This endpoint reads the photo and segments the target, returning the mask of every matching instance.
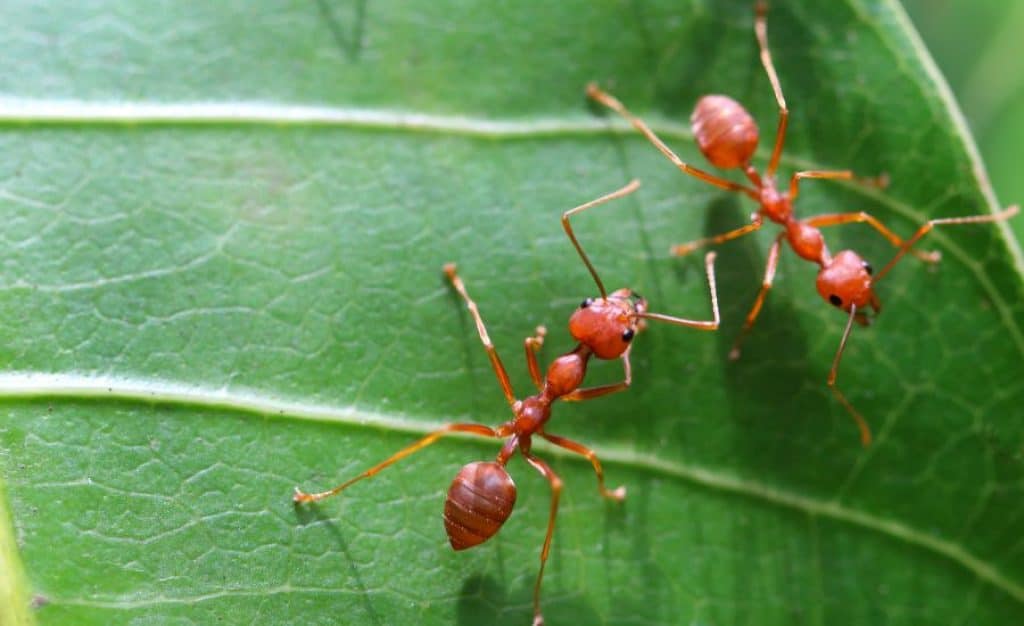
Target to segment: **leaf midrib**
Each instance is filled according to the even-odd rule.
[[[370,411],[355,407],[339,407],[312,404],[245,391],[229,391],[140,379],[99,377],[23,372],[0,374],[0,400],[11,400],[44,398],[51,400],[88,400],[102,399],[144,404],[197,407],[254,415],[330,423],[341,425],[422,435],[441,427],[441,422],[416,420],[402,416]],[[842,505],[838,499],[821,500],[774,487],[762,482],[741,478],[713,469],[671,461],[624,447],[601,445],[601,461],[671,477],[712,490],[752,498],[781,508],[795,510],[812,517],[822,517],[873,531],[946,558],[1024,604],[1024,585],[1008,578],[998,569],[955,542],[947,541],[903,523]],[[538,441],[548,455],[581,461],[580,457]],[[453,435],[454,438],[481,441],[477,438]]]

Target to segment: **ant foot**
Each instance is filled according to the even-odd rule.
[[[535,352],[539,352],[544,343],[544,339],[546,335],[546,326],[540,325],[535,328],[535,335],[530,337],[526,338],[525,343],[527,349],[531,349]]]
[[[449,279],[453,279],[456,274],[456,264],[453,262],[448,262],[443,265],[443,270],[446,275]]]
[[[617,502],[621,502],[625,500],[627,491],[625,486],[620,486],[615,489],[609,492],[607,492],[606,497]]]
[[[294,487],[293,503],[298,504],[307,503],[315,501],[315,499],[313,496],[302,491],[298,487]]]
[[[544,620],[542,615],[541,614],[537,614],[536,616],[535,614],[532,624],[532,626],[544,626]]]
[[[738,347],[733,347],[730,351],[727,358],[731,361],[736,361],[740,358],[741,354],[741,349],[737,346]]]
[[[676,245],[671,247],[670,252],[672,256],[680,257],[688,254],[695,250],[698,246],[691,243],[686,244],[682,244]]]

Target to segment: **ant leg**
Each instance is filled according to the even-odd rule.
[[[630,387],[631,383],[631,372],[630,353],[632,346],[630,345],[626,350],[621,357],[624,369],[624,380],[618,383],[611,384],[581,389],[577,389],[566,395],[561,397],[561,400],[572,402],[584,401],[622,391]]]
[[[994,214],[947,218],[943,218],[930,220],[919,228],[914,234],[902,244],[894,257],[873,279],[872,284],[876,283],[883,278],[902,257],[911,250],[913,245],[937,225],[946,225],[1000,222],[1008,219],[1019,213],[1019,208],[1016,204],[1004,210]]]
[[[545,564],[549,556],[561,491],[564,484],[557,474],[542,460],[523,450],[524,456],[530,464],[542,474],[550,483],[552,494],[548,525],[546,534],[540,557],[541,563],[534,591],[534,615],[533,626],[543,626],[544,622],[540,608],[540,593]]]
[[[807,224],[816,227],[824,227],[854,223],[867,223],[889,241],[893,246],[898,248],[904,245],[904,241],[897,235],[885,226],[876,218],[865,212],[852,212],[854,213],[829,214],[813,216],[803,221]],[[922,251],[910,248],[909,252],[924,262],[935,263],[941,261],[941,254],[937,251]]]
[[[755,200],[759,200],[759,195],[757,191],[748,187],[714,175],[685,163],[640,119],[627,110],[623,104],[613,96],[600,89],[594,82],[587,86],[587,96],[618,113],[628,121],[640,132],[666,157],[682,171],[719,188],[730,191],[741,192]]]
[[[293,498],[294,503],[307,503],[319,501],[337,494],[357,482],[375,475],[389,466],[407,457],[432,444],[446,434],[457,432],[469,433],[485,437],[496,438],[504,436],[504,429],[495,430],[487,426],[476,424],[450,424],[427,435],[418,441],[402,449],[384,461],[374,466],[355,477],[327,491],[316,493],[305,493],[296,486]]]
[[[861,442],[864,447],[870,446],[872,440],[871,431],[865,420],[846,398],[836,384],[839,364],[854,322],[857,317],[857,310],[856,305],[851,305],[850,315],[843,334],[831,368],[827,383],[833,394],[852,416],[860,430]]]
[[[887,174],[883,174],[877,177],[871,178],[857,178],[851,170],[835,170],[829,171],[815,170],[795,172],[791,178],[789,194],[790,200],[794,200],[799,194],[799,180],[805,179],[853,180],[862,185],[882,189],[888,187],[889,182],[889,178]]]
[[[674,256],[683,256],[699,248],[709,244],[715,245],[739,238],[745,235],[760,229],[763,223],[760,214],[755,213],[752,217],[752,222],[739,228],[711,237],[703,238],[686,243],[674,245],[670,250],[670,254]]]
[[[718,329],[720,322],[720,317],[714,267],[715,252],[708,252],[705,257],[706,274],[709,287],[713,321],[697,321],[655,313],[645,312],[638,314],[643,318],[703,330],[713,331]]]
[[[536,355],[542,346],[546,332],[545,326],[541,325],[536,328],[535,335],[525,339],[524,344],[529,373],[532,380],[539,391],[543,391],[543,383]]]
[[[563,228],[577,251],[581,259],[594,279],[602,298],[608,297],[605,288],[590,260],[575,236],[569,219],[575,214],[617,198],[630,194],[640,186],[639,180],[634,179],[622,188],[578,206],[563,213],[561,220]]]
[[[600,462],[595,452],[583,445],[574,441],[558,436],[549,434],[542,431],[539,434],[545,439],[558,446],[566,449],[585,457],[592,465],[597,476],[599,492],[604,497],[611,500],[620,501],[624,501],[626,494],[626,488],[621,486],[612,491],[606,488],[603,470]]]
[[[729,354],[729,360],[737,360],[741,353],[741,343],[752,328],[762,308],[765,298],[773,283],[781,247],[781,242],[786,233],[780,233],[776,238],[769,251],[763,282],[753,305],[747,316],[744,324]]]
[[[469,310],[475,321],[480,338],[491,362],[494,371],[505,396],[510,406],[515,406],[516,400],[508,374],[489,336],[476,304],[467,293],[464,283],[457,274],[455,263],[446,263],[443,268],[447,277],[455,288],[465,301]]]
[[[760,57],[772,87],[779,110],[779,115],[776,138],[776,142],[765,173],[770,179],[776,172],[784,145],[788,122],[789,113],[778,76],[774,67],[767,39],[767,2],[760,0],[755,4],[755,33],[760,50]]]

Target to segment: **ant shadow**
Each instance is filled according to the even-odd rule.
[[[366,10],[366,0],[353,0],[351,13],[352,21],[348,32],[335,13],[335,9],[328,0],[315,0],[317,7],[335,42],[346,58],[350,61],[358,61],[363,47]]]
[[[456,612],[456,623],[462,626],[476,626],[483,624],[498,626],[521,626],[532,621],[532,585],[511,595],[491,576],[477,573],[472,575],[466,579],[460,591]],[[542,606],[545,622],[564,624],[572,623],[595,624],[601,622],[601,617],[590,605],[578,598],[560,598],[547,602],[542,594]]]
[[[767,262],[767,252],[757,245],[757,234],[724,245],[718,254],[719,283],[726,286],[721,326],[717,336],[718,350],[730,389],[728,395],[738,436],[743,437],[749,445],[751,455],[775,446],[781,454],[788,454],[784,445],[769,446],[773,440],[783,441],[782,434],[804,427],[804,420],[793,412],[794,399],[810,386],[825,386],[825,377],[804,358],[809,349],[808,336],[799,323],[800,315],[787,296],[778,288],[787,282],[787,270],[801,271],[787,247],[782,249],[773,289],[769,291],[754,326],[744,339],[740,358],[731,361],[728,356],[740,333],[762,283]],[[714,201],[708,208],[705,237],[737,227],[750,217],[741,210],[738,197]],[[774,235],[774,225],[768,224],[763,229]],[[751,457],[738,451],[737,457],[747,459]],[[825,403],[821,402],[821,412],[828,413]]]
[[[466,578],[459,593],[456,620],[457,624],[466,626],[482,624],[491,624],[495,626],[516,626],[527,623],[528,618],[525,612],[508,610],[508,600],[505,588],[489,575],[477,573]]]
[[[778,230],[773,224],[766,224],[762,234],[752,234],[713,248],[717,251],[716,267],[722,318],[716,341],[715,360],[724,372],[723,379],[728,388],[726,409],[731,419],[729,437],[733,460],[755,474],[771,473],[773,480],[787,481],[803,470],[800,465],[791,463],[794,444],[792,438],[825,438],[828,430],[834,426],[831,420],[814,418],[833,414],[826,391],[827,364],[820,364],[807,358],[810,348],[808,332],[800,324],[801,313],[793,304],[793,297],[817,298],[813,284],[805,284],[807,269],[787,248],[783,248],[773,289],[769,291],[755,325],[744,339],[740,358],[734,361],[727,357],[739,335],[763,280],[768,251],[758,244]],[[751,206],[735,195],[722,195],[707,206],[703,236],[712,236],[735,228],[749,221]],[[702,250],[676,264],[676,279],[682,282],[693,280]],[[680,450],[692,446],[692,434],[683,429],[671,428],[672,438],[678,437]],[[670,369],[686,366],[677,357],[669,356]],[[786,287],[791,280],[798,295],[791,295]],[[808,389],[822,389],[820,397],[808,393]]]
[[[632,556],[630,561],[639,565],[626,594],[612,578],[590,572],[588,588],[560,589],[550,578],[564,568],[571,568],[572,557],[565,552],[564,543],[556,534],[542,596],[542,607],[546,623],[568,624],[626,623],[651,613],[651,608],[670,604],[672,589],[665,584],[664,573],[656,564],[649,532],[635,532],[635,528],[647,528],[653,498],[648,490],[638,490],[631,494],[629,501],[631,523],[628,527],[623,507],[609,503],[604,516],[604,545],[610,547],[621,541],[627,542]],[[533,597],[532,576],[528,577],[529,582],[512,592],[494,576],[484,573],[474,573],[465,579],[458,598],[456,622],[461,626],[484,624],[499,626],[518,626],[531,622]],[[604,556],[602,572],[615,572],[622,569],[623,563]],[[585,598],[602,596],[612,600],[599,611]],[[526,561],[534,561],[537,553],[531,553]],[[495,570],[502,572],[504,568],[500,564]],[[615,550],[609,549],[603,552],[607,555]],[[560,595],[560,591],[573,595]]]
[[[365,619],[361,622],[378,626],[384,623],[371,602],[367,586],[361,577],[355,560],[349,549],[348,544],[334,520],[314,505],[293,506],[294,515],[302,528],[314,525],[325,530],[333,541],[342,557],[341,562],[348,564],[350,578],[354,581],[358,597],[362,600],[365,612]]]
[[[893,145],[886,134],[878,131],[886,126],[880,119],[875,98],[848,97],[848,91],[822,86],[842,86],[854,90],[857,82],[856,67],[841,66],[834,62],[826,62],[805,53],[793,53],[788,59],[776,50],[799,51],[815,51],[820,46],[808,29],[799,27],[799,19],[786,7],[773,5],[769,20],[769,46],[773,41],[786,42],[784,47],[776,45],[773,51],[782,86],[791,114],[791,131],[803,126],[806,132],[787,136],[789,155],[796,146],[814,163],[829,169],[851,169],[863,176],[875,176],[883,172],[872,170],[878,166],[880,156],[905,153],[906,145]],[[760,77],[766,86],[759,92],[772,96],[762,71]],[[772,98],[770,112],[777,110]],[[778,33],[773,39],[772,30]],[[836,190],[838,185],[829,185]]]
[[[613,512],[617,519],[607,525],[603,541],[605,546],[612,546],[616,541],[624,540],[630,543],[630,559],[636,569],[634,583],[630,586],[629,593],[607,586],[603,591],[604,595],[614,599],[609,608],[608,623],[623,623],[635,620],[638,615],[650,614],[651,607],[665,606],[665,595],[672,593],[671,587],[666,585],[664,573],[658,566],[651,542],[652,532],[636,532],[636,529],[651,529],[650,515],[652,504],[650,490],[645,488],[632,490],[627,500],[629,508],[630,526],[625,526],[625,508],[621,506],[615,507]],[[622,567],[622,563],[609,560],[606,555],[604,572]],[[612,551],[606,550],[605,555]]]

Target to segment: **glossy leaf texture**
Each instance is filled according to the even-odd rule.
[[[522,396],[531,392],[521,343],[539,323],[549,326],[544,362],[571,347],[564,321],[594,286],[558,226],[560,212],[639,177],[644,187],[631,197],[580,216],[577,231],[610,286],[630,285],[657,311],[704,319],[709,311],[699,256],[672,260],[669,245],[743,224],[754,206],[681,175],[649,145],[584,100],[584,85],[599,80],[650,121],[685,158],[700,161],[686,123],[698,95],[724,92],[746,103],[764,131],[758,163],[768,156],[776,107],[757,57],[750,2],[347,2],[85,3],[67,0],[5,8],[0,64],[2,285],[0,455],[8,505],[0,561],[19,601],[0,609],[6,621],[48,624],[173,623],[527,624],[549,500],[548,484],[520,459],[509,464],[520,491],[516,509],[496,540],[462,554],[449,550],[440,517],[446,488],[460,466],[495,455],[495,442],[455,439],[436,444],[339,498],[297,511],[290,501],[292,487],[325,488],[354,475],[443,421],[502,422],[509,414],[468,314],[441,277],[442,263],[456,261]],[[824,384],[845,319],[814,293],[814,268],[784,252],[775,287],[738,363],[726,356],[760,283],[771,229],[718,250],[723,327],[718,335],[654,324],[634,341],[634,388],[618,396],[557,408],[549,430],[592,445],[603,457],[610,484],[629,487],[622,506],[600,501],[588,463],[536,446],[567,483],[543,594],[548,624],[1003,624],[1024,622],[1024,411],[1021,255],[1007,227],[966,226],[930,235],[926,244],[945,256],[938,268],[905,261],[878,287],[886,309],[871,328],[855,328],[839,381],[875,429],[876,444],[862,450],[853,424]],[[893,179],[885,192],[823,181],[803,185],[800,214],[866,210],[906,235],[929,217],[983,213],[996,209],[944,86],[898,5],[888,1],[779,2],[773,3],[768,34],[793,116],[783,170],[846,168]],[[831,248],[855,247],[878,266],[893,254],[887,242],[862,225],[827,230]],[[622,375],[615,363],[592,367],[590,381],[611,381]],[[33,605],[26,618],[9,606]]]

